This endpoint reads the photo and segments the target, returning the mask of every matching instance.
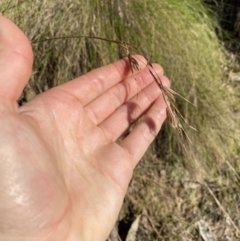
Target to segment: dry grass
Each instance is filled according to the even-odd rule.
[[[175,129],[183,140],[183,133],[190,142],[190,140],[181,123],[180,119],[181,119],[188,124],[178,109],[175,104],[176,96],[180,97],[184,100],[190,103],[188,100],[170,88],[164,86],[161,79],[157,74],[151,62],[141,53],[144,57],[147,63],[147,67],[158,86],[162,92],[164,100],[167,106],[166,113],[167,111],[167,119],[170,125]],[[88,36],[78,35],[76,36],[66,36],[49,38],[38,41],[31,42],[33,45],[48,41],[59,40],[78,38],[82,38],[93,39],[104,41],[117,44],[124,52],[129,61],[131,72],[135,78],[135,71],[140,71],[141,69],[137,59],[133,57],[132,58],[131,49],[140,52],[138,48],[127,42],[122,41],[112,40],[96,36]],[[188,126],[196,131],[196,129],[189,125]]]
[[[225,53],[215,33],[216,21],[211,18],[199,0],[165,0],[159,1],[155,0],[143,1],[136,0],[128,1],[108,0],[104,2],[94,0],[88,1],[68,0],[64,1],[56,0],[33,1],[3,0],[0,4],[1,11],[8,17],[14,20],[24,31],[32,42],[38,41],[59,36],[74,36],[78,35],[93,36],[103,36],[108,39],[114,39],[123,40],[134,45],[149,59],[153,62],[158,62],[164,67],[166,75],[171,79],[173,89],[194,104],[195,108],[180,97],[174,104],[186,121],[195,127],[198,131],[194,132],[186,126],[186,131],[194,145],[187,143],[183,149],[181,137],[175,134],[166,124],[136,170],[120,218],[120,232],[123,238],[123,232],[138,214],[142,214],[138,240],[201,240],[199,228],[204,220],[214,230],[219,240],[234,240],[235,229],[225,216],[226,212],[238,228],[239,226],[239,182],[238,178],[240,171],[238,162],[240,155],[240,143],[239,122],[236,118],[239,112],[239,98],[234,90],[240,87],[228,82],[224,73],[225,59]],[[35,55],[34,72],[21,100],[27,101],[37,94],[51,87],[85,73],[91,69],[112,62],[123,56],[120,45],[118,51],[113,43],[82,38],[62,39],[42,42],[33,46]],[[169,112],[169,118],[173,126],[182,129],[174,117],[175,111]],[[219,206],[205,185],[205,182],[209,187],[220,204]],[[160,88],[161,83],[156,76]],[[226,211],[225,215],[222,210]]]

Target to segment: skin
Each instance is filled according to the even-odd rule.
[[[120,60],[114,63],[94,70],[78,78],[40,94],[23,106],[19,108],[17,101],[31,74],[33,58],[31,46],[27,38],[17,26],[4,17],[0,17],[0,192],[0,241],[33,241],[71,241],[106,240],[117,218],[132,175],[133,170],[159,131],[162,124],[166,117],[166,107],[160,91],[146,67],[144,60],[141,56],[135,56],[138,60],[142,70],[133,77],[127,59]],[[138,119],[143,113],[147,113],[144,118],[118,145],[116,141],[128,128],[132,122]],[[164,77],[162,68],[158,65],[153,66],[163,81],[164,85],[169,85],[168,79]]]

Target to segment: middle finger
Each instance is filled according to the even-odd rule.
[[[132,76],[119,83],[85,106],[85,111],[88,115],[91,120],[94,124],[98,125],[107,118],[118,108],[124,103],[140,92],[141,90],[145,88],[154,81],[147,67],[134,76]],[[153,65],[156,72],[159,76],[162,76],[164,70],[158,65]]]

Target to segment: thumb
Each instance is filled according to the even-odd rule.
[[[33,60],[33,56],[31,46],[27,38],[21,30],[12,22],[6,18],[0,15],[0,103],[12,102],[16,102],[23,90],[30,76],[32,67]]]

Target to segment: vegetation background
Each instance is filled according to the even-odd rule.
[[[193,143],[186,145],[169,126],[165,124],[155,141],[137,167],[116,226],[121,239],[129,241],[138,240],[232,240],[240,240],[240,212],[239,208],[240,198],[240,161],[240,96],[239,39],[240,32],[239,5],[238,1],[210,0],[107,0],[103,1],[97,0],[0,0],[0,13],[13,20],[26,34],[32,43],[35,59],[33,74],[18,103],[23,104],[38,94],[52,87],[83,74],[92,69],[109,63],[124,56],[116,44],[92,39],[80,38],[40,41],[52,37],[81,35],[105,37],[109,39],[126,41],[138,47],[151,61],[160,63],[171,80],[173,89],[193,103],[195,108],[179,98],[176,105],[188,122],[199,131],[195,132],[185,127]],[[116,233],[112,232],[111,241],[119,240]]]

